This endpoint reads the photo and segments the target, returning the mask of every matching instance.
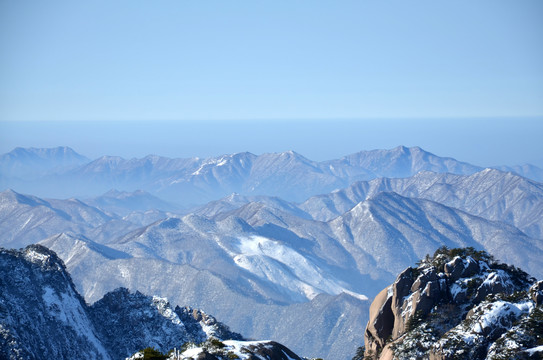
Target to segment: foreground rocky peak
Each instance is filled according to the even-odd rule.
[[[91,306],[87,305],[76,289],[62,260],[52,251],[41,245],[32,245],[22,250],[7,250],[0,247],[0,359],[94,359],[98,360],[123,359],[139,350],[150,346],[160,351],[166,351],[187,344],[203,344],[213,341],[219,342],[229,340],[234,352],[246,348],[256,354],[264,354],[268,351],[285,351],[283,345],[262,343],[244,344],[241,335],[231,332],[228,327],[202,311],[188,307],[172,306],[166,298],[150,296],[120,288],[108,293]],[[290,358],[300,359],[294,355],[287,348]],[[285,357],[269,357],[269,359],[290,359]]]
[[[51,251],[41,245],[32,245],[21,251],[0,249],[0,359],[7,359],[102,359],[106,360],[111,358],[99,338],[84,300],[77,292],[61,260]]]
[[[166,298],[155,296],[147,296],[139,292],[131,293],[127,288],[120,288],[106,294],[103,298],[92,305],[89,310],[92,315],[97,331],[113,358],[119,359],[128,356],[136,350],[150,346],[161,351],[166,351],[187,342],[203,342],[210,338],[242,340],[241,335],[230,331],[227,326],[219,322],[213,317],[200,310],[187,307],[172,306]]]
[[[365,359],[405,359],[409,358],[426,359],[511,359],[540,358],[543,354],[543,281],[537,282],[518,268],[498,263],[487,253],[470,248],[450,249],[444,247],[437,250],[433,257],[428,256],[415,268],[408,268],[399,275],[394,283],[379,293],[370,307],[370,317],[365,334]]]
[[[233,340],[221,341],[215,338],[211,338],[201,344],[186,343],[179,349],[173,349],[167,354],[163,354],[153,348],[147,348],[136,353],[126,360],[152,359],[175,360],[228,360],[232,359],[249,360],[259,359],[264,360],[303,360],[285,346],[273,341],[239,341]]]

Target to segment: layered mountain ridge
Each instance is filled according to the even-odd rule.
[[[530,269],[539,276],[542,254],[539,243],[512,226],[487,220],[428,200],[407,198],[394,193],[379,193],[374,197],[360,203],[344,214],[326,223],[294,216],[289,212],[257,202],[208,218],[192,214],[162,220],[103,244],[103,248],[95,250],[89,242],[66,235],[49,238],[41,243],[56,250],[65,259],[85,297],[92,302],[114,288],[122,286],[148,293],[158,293],[180,303],[188,303],[219,315],[237,331],[243,331],[257,338],[274,338],[300,353],[309,355],[330,354],[337,356],[345,349],[330,344],[327,353],[321,342],[335,331],[346,334],[361,333],[369,302],[363,299],[374,297],[377,289],[393,279],[394,274],[441,245],[453,247],[468,246],[489,250],[499,258]],[[312,328],[323,328],[317,335],[319,348],[299,345],[312,343],[294,340],[292,328],[280,329],[285,320],[277,314],[293,317],[294,309],[303,333]],[[328,296],[327,307],[338,309],[338,320],[347,308],[354,314],[352,303],[360,309],[358,315],[337,322],[314,316],[314,312],[324,295]],[[257,324],[269,324],[265,328]]]
[[[209,202],[236,192],[245,195],[258,195],[277,196],[289,201],[303,201],[311,196],[346,187],[356,181],[385,177],[410,177],[421,171],[446,172],[457,174],[472,174],[483,168],[449,158],[438,157],[418,147],[409,148],[400,146],[390,150],[362,151],[339,159],[319,162],[310,160],[292,151],[256,155],[249,153],[240,153],[204,159],[198,158],[174,159],[151,155],[138,159],[125,159],[113,156],[105,156],[89,162],[69,148],[45,149],[16,149],[0,157],[0,188],[13,188],[19,191],[47,197],[76,197],[83,198],[98,196],[114,188],[124,191],[143,190],[161,198],[167,199],[185,207]],[[538,181],[543,180],[538,174],[543,173],[533,166],[511,168],[523,175],[535,176]],[[56,153],[68,153],[72,156],[58,157]],[[34,158],[40,159],[36,166]]]
[[[169,298],[172,302],[191,305],[218,316],[235,330],[254,338],[275,339],[302,355],[347,360],[361,343],[371,299],[402,270],[440,247],[471,247],[489,252],[498,259],[521,267],[537,278],[542,276],[543,243],[541,238],[543,202],[543,186],[511,172],[480,168],[448,158],[440,158],[419,148],[399,147],[391,150],[363,152],[328,162],[315,162],[293,152],[259,155],[243,153],[208,159],[169,159],[156,156],[129,160],[116,157],[107,157],[43,178],[58,181],[73,179],[79,187],[108,182],[105,194],[88,198],[62,200],[26,195],[13,191],[0,192],[0,228],[4,233],[0,246],[20,247],[38,242],[54,250],[65,262],[79,291],[89,303],[120,287]],[[167,191],[188,199],[187,194],[200,202],[211,199],[209,203],[188,209],[180,209]]]

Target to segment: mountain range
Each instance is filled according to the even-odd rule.
[[[400,146],[390,150],[380,150],[364,151],[333,160],[319,162],[310,160],[292,151],[256,155],[246,152],[204,159],[198,158],[174,159],[152,155],[143,158],[125,159],[114,156],[106,156],[90,161],[69,148],[64,147],[51,149],[19,148],[0,156],[0,188],[10,188],[40,196],[62,198],[69,197],[86,198],[99,196],[112,189],[127,191],[143,190],[177,205],[186,207],[206,203],[231,194],[276,196],[286,200],[300,202],[311,196],[330,192],[336,189],[347,187],[356,181],[369,180],[382,177],[410,177],[421,171],[428,171],[440,173],[473,174],[483,168],[449,158],[439,157],[420,148]],[[533,176],[535,181],[542,181],[543,170],[531,165],[503,169],[512,170],[524,176]]]
[[[371,300],[404,269],[440,247],[471,247],[489,252],[498,259],[521,267],[539,279],[543,274],[542,212],[543,206],[543,184],[515,173],[479,167],[428,153],[419,148],[399,147],[394,149],[362,152],[327,162],[313,162],[293,152],[259,155],[243,153],[208,159],[169,159],[156,156],[127,160],[116,157],[106,157],[74,167],[66,166],[61,172],[42,172],[43,192],[51,182],[71,197],[84,192],[85,196],[65,200],[22,194],[18,188],[0,193],[0,229],[3,233],[0,245],[17,248],[38,242],[56,252],[72,275],[76,288],[89,304],[98,301],[108,293],[120,287],[169,298],[173,303],[190,305],[212,314],[235,330],[252,338],[277,340],[301,355],[343,360],[350,359],[362,342]],[[37,186],[38,182],[26,177],[24,186]],[[2,174],[1,181],[14,180]]]

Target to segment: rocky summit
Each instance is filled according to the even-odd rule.
[[[123,288],[110,292],[90,307],[77,291],[61,259],[52,251],[40,245],[31,245],[21,250],[8,250],[0,248],[0,323],[0,359],[18,360],[29,359],[82,359],[111,360],[124,359],[139,350],[146,348],[165,352],[175,348],[198,349],[197,344],[202,344],[200,351],[191,350],[196,359],[216,359],[219,352],[210,350],[229,346],[232,355],[238,352],[257,354],[266,359],[299,359],[294,353],[278,343],[266,342],[244,342],[240,334],[231,332],[228,327],[200,310],[187,307],[172,306],[167,299],[154,296],[147,296],[138,292],[132,293]]]
[[[477,251],[472,248],[452,249],[442,247],[436,251],[433,257],[428,256],[415,268],[408,268],[399,275],[394,283],[380,292],[374,300],[370,308],[370,318],[365,331],[365,346],[364,359],[428,359],[432,360],[475,359],[542,359],[543,352],[543,281],[537,282],[517,267],[499,263],[483,251]]]
[[[167,354],[162,354],[152,348],[147,348],[136,353],[126,360],[152,359],[175,360],[229,360],[233,359],[248,360],[264,359],[265,360],[303,360],[285,346],[273,341],[238,341],[234,340],[222,341],[212,338],[200,344],[187,343],[180,349],[174,349]]]

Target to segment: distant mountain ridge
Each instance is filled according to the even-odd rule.
[[[6,154],[0,155],[0,174],[4,177],[12,177],[29,179],[40,177],[52,173],[64,172],[89,162],[89,159],[77,153],[72,149],[68,147],[44,148],[23,148],[19,147]]]
[[[180,210],[180,207],[174,204],[165,201],[142,190],[137,190],[132,192],[120,191],[113,189],[100,196],[83,200],[87,204],[96,207],[100,209],[116,215],[125,216],[135,211],[139,211],[144,212],[149,210],[170,211],[175,211]]]
[[[543,238],[543,184],[532,181],[512,173],[508,173],[493,169],[487,169],[470,175],[459,175],[444,173],[421,172],[409,178],[381,178],[368,181],[356,182],[344,189],[328,194],[321,195],[310,198],[298,206],[299,209],[309,214],[315,219],[327,221],[342,214],[350,209],[360,202],[381,192],[395,192],[403,196],[432,200],[470,213],[491,220],[506,222],[517,227],[534,238]]]
[[[185,206],[203,204],[231,194],[277,196],[286,200],[298,202],[305,200],[311,196],[347,187],[353,182],[383,177],[397,178],[410,177],[421,171],[443,172],[468,175],[480,171],[481,167],[458,161],[452,158],[436,156],[418,147],[399,146],[394,149],[363,151],[334,160],[318,162],[310,160],[292,151],[256,155],[246,152],[204,159],[198,158],[174,159],[153,155],[138,159],[125,159],[115,156],[105,156],[89,162],[69,148],[43,149],[26,149],[18,148],[0,157],[0,187],[9,188],[48,197],[67,197],[76,196],[82,198],[99,196],[113,188],[124,191],[144,190],[160,198]],[[515,172],[536,177],[538,181],[543,171],[533,166],[514,167]],[[39,159],[47,171],[36,171],[35,158]],[[66,155],[58,157],[58,152]]]

